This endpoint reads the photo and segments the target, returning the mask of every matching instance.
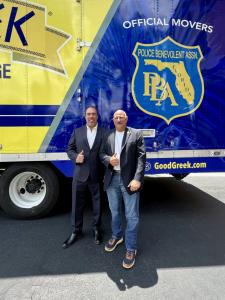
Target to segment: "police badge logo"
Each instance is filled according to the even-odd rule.
[[[151,44],[144,44],[137,42],[132,54],[136,60],[136,66],[132,80],[132,94],[135,102],[139,109],[148,114],[164,119],[168,125],[173,119],[190,114],[196,110],[200,105],[202,101],[204,92],[204,85],[200,67],[200,63],[203,58],[201,50],[199,46],[186,46],[178,43],[170,37],[167,37],[160,42]]]

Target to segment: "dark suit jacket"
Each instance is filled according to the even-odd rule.
[[[122,148],[120,157],[120,161],[121,175],[123,183],[126,189],[129,194],[133,194],[128,187],[130,181],[134,179],[139,181],[143,184],[145,166],[146,158],[146,154],[144,140],[141,131],[133,128],[127,127],[125,131],[124,137],[122,143]],[[113,172],[113,168],[109,162],[111,157],[115,152],[115,129],[110,132],[105,141],[102,145],[100,152],[100,156],[101,160],[106,167],[105,175],[104,180],[104,189],[107,189],[111,181]]]
[[[96,135],[94,143],[91,150],[87,139],[87,129],[86,125],[79,128],[75,129],[69,141],[67,152],[68,157],[76,164],[74,172],[74,179],[75,179],[81,182],[85,182],[90,174],[90,179],[94,182],[99,182],[100,178],[99,178],[101,171],[101,164],[99,156],[99,152],[102,141],[106,131],[105,129],[98,126]],[[80,164],[75,162],[77,155],[83,150],[84,152],[84,163]]]

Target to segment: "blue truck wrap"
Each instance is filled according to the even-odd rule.
[[[54,174],[56,169],[68,177],[72,176],[74,166],[68,159],[66,153],[67,144],[74,128],[79,127],[85,123],[84,112],[88,104],[96,106],[99,113],[99,125],[109,128],[113,127],[112,117],[115,110],[122,109],[127,113],[129,126],[142,130],[145,140],[147,155],[146,174],[168,173],[178,177],[194,172],[225,172],[225,98],[225,37],[224,33],[225,7],[225,0],[170,0],[166,1],[158,0],[103,0],[67,1],[64,6],[57,0],[53,6],[51,1],[10,1],[10,6],[6,0],[0,2],[0,15],[8,9],[9,19],[5,35],[1,37],[0,52],[12,51],[12,58],[1,65],[0,74],[2,85],[8,84],[7,90],[1,91],[0,114],[0,165],[4,170],[3,175],[4,189],[9,189],[8,201],[14,203],[14,213],[4,201],[3,206],[10,214],[33,217],[46,214],[53,205],[36,212],[34,207],[40,207],[46,198],[51,178],[45,179],[40,167],[48,167]],[[36,35],[40,45],[49,40],[54,42],[48,46],[37,46],[32,35],[26,34],[20,24],[26,22],[31,31],[40,25],[42,14],[48,15],[48,23],[43,30],[43,36]],[[16,22],[15,14],[26,6],[26,19],[21,18],[20,23]],[[17,171],[7,176],[7,170],[13,168],[16,163]],[[30,196],[37,200],[30,205],[26,203]],[[18,164],[25,165],[25,171],[20,171]],[[37,164],[35,169],[30,169],[31,163]],[[13,196],[19,185],[19,193]],[[22,214],[17,213],[18,208]]]

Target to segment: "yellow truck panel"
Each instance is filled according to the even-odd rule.
[[[0,105],[23,105],[28,106],[49,105],[60,106],[62,103],[75,77],[82,66],[83,60],[88,52],[88,48],[81,51],[77,51],[77,39],[84,40],[92,42],[113,2],[112,0],[103,1],[83,0],[82,2],[71,0],[54,0],[39,1],[3,0],[4,8],[0,11],[1,15],[3,31],[3,37],[7,35],[7,31],[9,20],[13,7],[17,7],[16,14],[16,20],[23,18],[26,14],[30,18],[20,26],[23,32],[28,45],[23,45],[21,38],[13,26],[10,42],[5,42],[2,38],[0,44],[0,51],[1,63],[10,65],[10,78],[1,80],[1,86]],[[48,131],[50,124],[43,126],[23,126],[16,124],[16,126],[5,127],[0,127],[0,142],[1,146],[0,153],[37,153]],[[96,6],[102,7],[96,11]]]

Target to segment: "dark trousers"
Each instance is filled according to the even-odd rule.
[[[82,231],[83,223],[83,215],[87,190],[89,190],[91,195],[93,211],[93,221],[92,223],[93,229],[97,229],[100,227],[101,223],[101,211],[100,194],[100,190],[99,183],[93,183],[89,178],[88,180],[84,182],[80,182],[76,180],[73,180],[72,187],[72,211],[71,218],[72,230],[75,231]]]

